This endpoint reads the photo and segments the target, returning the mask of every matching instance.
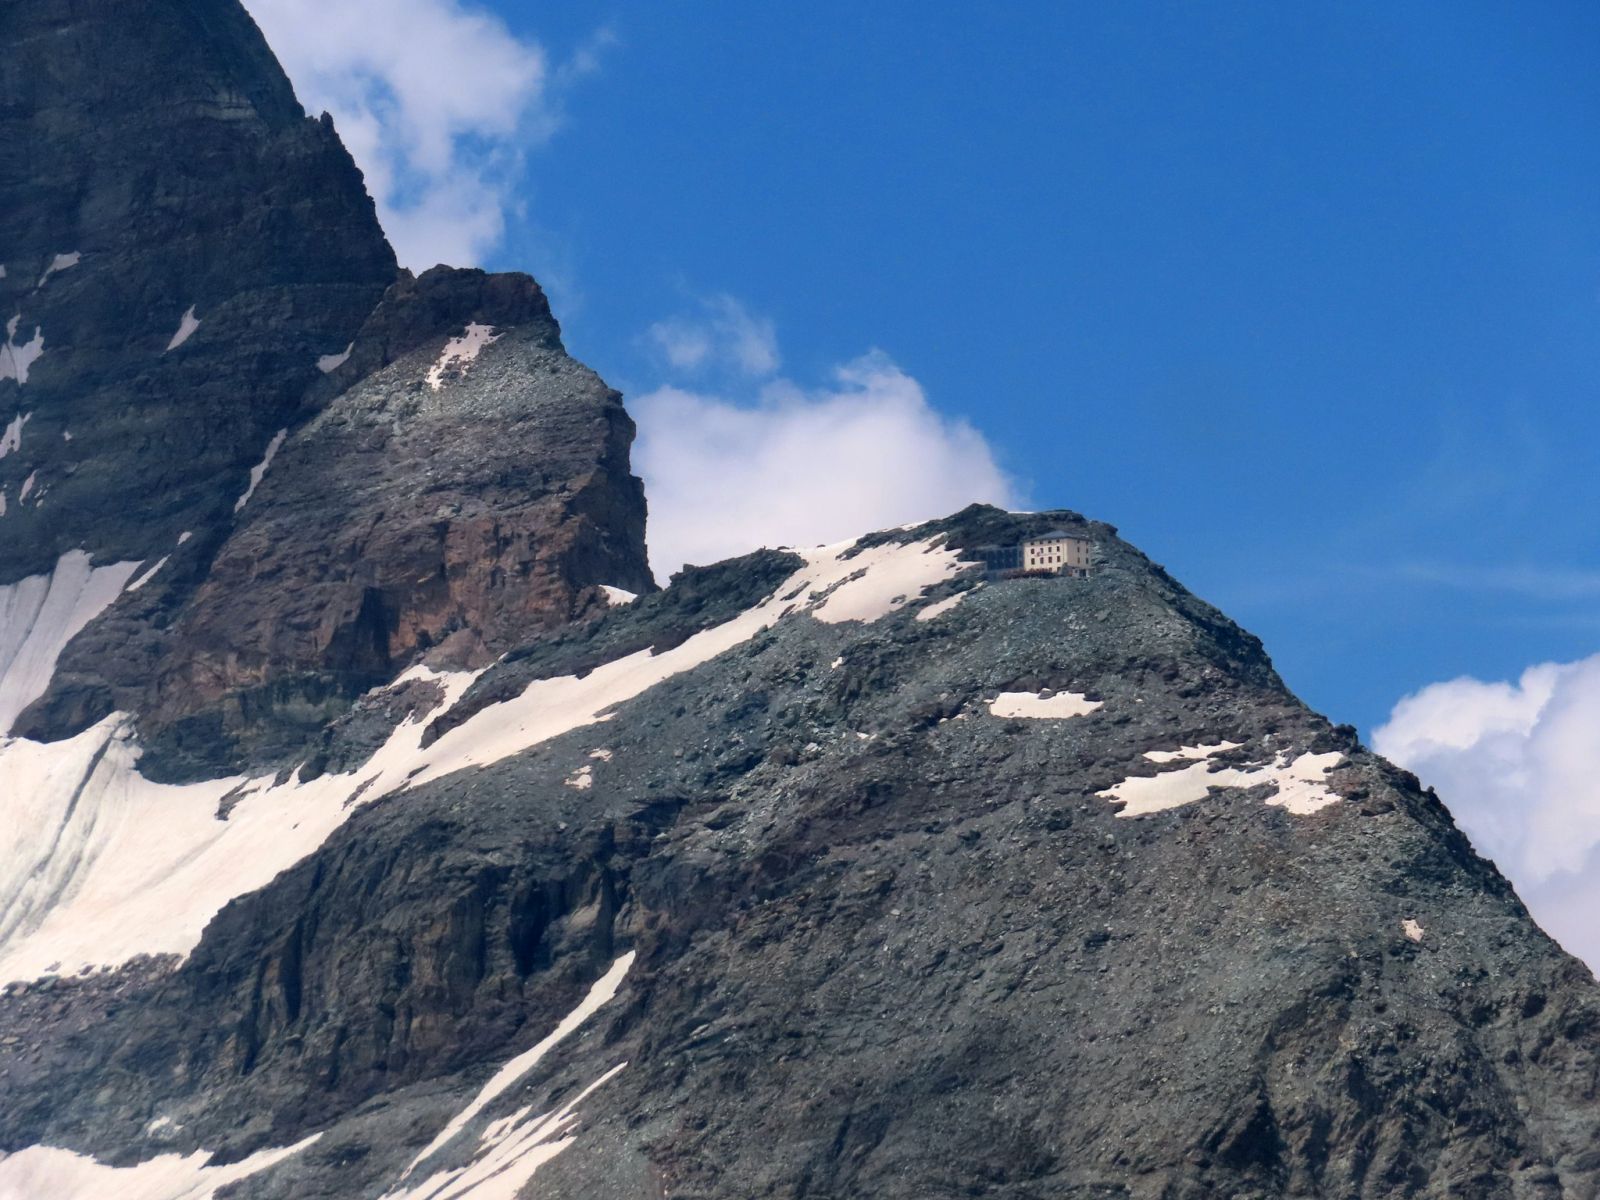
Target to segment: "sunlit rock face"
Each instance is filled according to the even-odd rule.
[[[250,762],[293,762],[356,697],[420,661],[451,668],[482,666],[515,645],[606,608],[605,585],[642,593],[655,587],[645,562],[643,489],[628,465],[634,429],[617,393],[566,353],[543,294],[529,277],[437,268],[396,282],[354,337],[342,359],[314,386],[315,415],[282,435],[236,502],[231,533],[168,616],[184,577],[171,570],[125,601],[65,655],[53,694],[30,713],[28,731],[68,733],[112,710],[137,712],[151,757],[146,768],[193,779]]]
[[[1587,972],[1540,933],[1496,871],[1474,855],[1436,799],[1292,697],[1255,641],[1102,526],[1065,512],[1022,517],[979,510],[830,547],[764,552],[676,577],[670,586],[529,638],[485,666],[418,668],[362,697],[297,767],[162,784],[142,774],[137,734],[106,722],[62,743],[11,742],[0,769],[30,782],[29,830],[0,884],[9,911],[0,974],[13,981],[0,1020],[27,1052],[0,1059],[10,1098],[0,1131],[21,1153],[0,1168],[95,1194],[169,1170],[189,1189],[227,1179],[245,1196],[502,1196],[508,1181],[553,1196],[745,1195],[824,1178],[831,1194],[925,1196],[1003,1176],[1034,1192],[1090,1177],[1106,1195],[1242,1195],[1448,1195],[1486,1179],[1531,1180],[1482,1195],[1581,1195],[1594,1184],[1596,987]],[[975,548],[1026,535],[1043,521],[1094,537],[1091,577],[984,579]]]

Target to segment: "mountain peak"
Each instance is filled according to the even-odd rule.
[[[567,353],[543,292],[526,274],[397,270],[359,175],[327,121],[306,119],[244,10],[230,0],[42,0],[3,12],[0,300],[10,307],[0,373],[0,853],[0,1195],[505,1200],[522,1197],[1074,1197],[1113,1200],[1430,1197],[1554,1200],[1600,1193],[1600,994],[1590,974],[1537,930],[1506,881],[1473,851],[1436,797],[1292,695],[1258,641],[1101,523],[1067,510],[1016,514],[985,506],[827,546],[768,548],[654,583],[645,560],[645,494],[628,461],[634,428],[617,392]]]
[[[381,1191],[413,1170],[481,1169],[479,1145],[513,1102],[485,1088],[566,1028],[594,1027],[519,1084],[522,1105],[580,1104],[590,1150],[553,1160],[513,1156],[550,1193],[737,1195],[809,1174],[836,1194],[932,1195],[951,1177],[1137,1195],[1117,1180],[1148,1180],[1156,1195],[1387,1194],[1396,1179],[1427,1178],[1448,1189],[1499,1171],[1587,1186],[1594,989],[1582,969],[1538,932],[1502,878],[1474,855],[1437,801],[1287,692],[1254,641],[1101,524],[1069,514],[974,510],[830,547],[770,551],[677,575],[670,586],[513,648],[483,669],[418,670],[365,696],[294,775],[190,785],[183,803],[226,812],[225,831],[194,858],[176,842],[172,894],[201,909],[161,913],[158,896],[129,892],[127,915],[93,929],[67,904],[27,918],[4,963],[13,976],[50,957],[114,970],[56,988],[87,1033],[11,1070],[12,1138],[129,1156],[159,1115],[181,1128],[172,1145],[246,1163],[273,1149],[277,1185],[306,1194]],[[1094,539],[1089,577],[987,572],[969,549],[1064,526]],[[92,795],[119,796],[139,774],[112,731],[96,727],[77,752],[105,744]],[[44,1019],[31,989],[11,1004],[20,1037]],[[93,1078],[105,1100],[91,1115],[71,1101]],[[103,895],[92,863],[64,894]],[[282,1152],[317,1134],[339,1153]],[[156,1080],[139,1063],[181,1064]],[[198,1033],[179,1013],[214,1016]]]

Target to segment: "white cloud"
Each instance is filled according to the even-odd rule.
[[[500,241],[526,146],[547,139],[557,123],[551,89],[594,68],[595,46],[584,47],[568,65],[552,68],[542,47],[516,37],[496,16],[456,0],[246,0],[247,6],[288,73],[309,112],[331,111],[341,136],[365,174],[385,228],[403,264],[420,269],[442,262],[474,266]]]
[[[650,504],[649,542],[653,569],[663,577],[686,562],[705,564],[764,546],[805,546],[844,539],[877,529],[946,514],[977,500],[1015,507],[1017,494],[980,433],[964,421],[947,418],[930,407],[920,384],[883,354],[874,352],[837,368],[827,386],[809,389],[783,378],[769,379],[744,400],[664,386],[629,404],[641,428],[633,462],[645,480]]]
[[[1468,677],[1435,684],[1401,700],[1374,737],[1374,748],[1434,786],[1480,851],[1492,858],[1510,878],[1541,925],[1595,970],[1600,967],[1600,856],[1600,655],[1571,663],[1530,667],[1516,682],[1485,682]]]
[[[648,332],[649,340],[670,366],[679,370],[694,371],[715,366],[731,367],[745,375],[755,377],[770,375],[780,367],[780,359],[775,329],[771,320],[754,316],[735,297],[720,295],[703,301],[702,314],[696,317],[680,317],[656,323]]]

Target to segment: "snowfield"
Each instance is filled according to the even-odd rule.
[[[847,558],[852,542],[805,552],[805,563],[766,600],[660,654],[646,648],[578,676],[538,679],[511,700],[491,705],[423,748],[424,726],[458,702],[479,673],[410,669],[393,686],[420,679],[438,682],[444,696],[432,709],[410,715],[371,758],[351,772],[312,779],[236,776],[183,785],[156,784],[138,773],[139,750],[128,717],[116,713],[72,738],[49,744],[0,738],[0,775],[16,798],[0,847],[0,983],[116,966],[140,954],[189,954],[208,923],[228,900],[258,889],[322,844],[360,805],[468,769],[498,762],[571,730],[611,720],[617,707],[655,685],[709,661],[784,619],[808,614],[826,622],[874,621],[919,599],[923,591],[963,568],[952,552],[923,542],[875,547]],[[4,670],[6,722],[47,688],[56,657],[69,638],[120,594],[140,563],[89,570],[87,554],[65,555],[54,577],[35,577],[0,592],[0,670]],[[230,805],[226,820],[217,815],[226,797]]]
[[[278,873],[317,848],[349,816],[349,801],[383,794],[403,781],[406,764],[414,760],[428,712],[404,721],[356,775],[328,775],[303,784],[296,776],[275,787],[269,774],[255,779],[237,776],[184,785],[161,784],[146,779],[136,770],[139,753],[127,717],[115,714],[71,739],[45,744],[23,739],[0,740],[0,777],[15,784],[0,880],[0,982],[116,965],[142,953],[188,954],[198,942],[205,925],[229,899],[264,886]],[[470,672],[438,677],[418,668],[401,679],[439,679],[448,705],[458,698],[474,677]],[[235,801],[226,820],[216,815],[225,796]],[[361,792],[368,779],[388,784]]]
[[[0,1200],[212,1200],[219,1189],[260,1172],[309,1146],[321,1137],[320,1133],[291,1147],[261,1151],[238,1162],[215,1166],[208,1165],[211,1155],[201,1150],[187,1156],[165,1154],[129,1167],[114,1167],[64,1149],[36,1145],[8,1155],[0,1155]]]

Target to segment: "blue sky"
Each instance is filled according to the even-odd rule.
[[[943,420],[971,422],[1022,499],[1103,518],[1265,640],[1287,681],[1315,707],[1370,731],[1403,693],[1461,674],[1506,679],[1534,662],[1575,660],[1600,646],[1594,445],[1600,426],[1600,8],[1578,4],[853,4],[533,5],[487,4],[516,44],[537,50],[541,73],[516,126],[454,129],[461,156],[500,188],[503,231],[479,242],[484,266],[533,270],[552,292],[572,350],[633,399],[677,387],[735,409],[771,407],[773,391],[849,406],[836,370],[876,350]],[[714,319],[726,301],[767,333],[781,369],[750,372],[723,355],[680,371],[662,354],[661,324]],[[407,0],[470,15],[474,5]]]

